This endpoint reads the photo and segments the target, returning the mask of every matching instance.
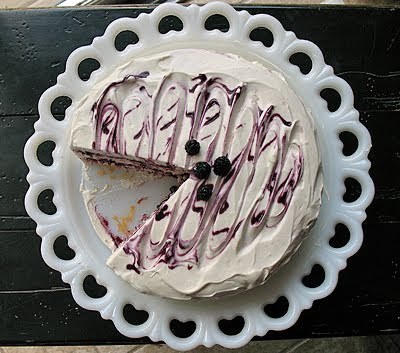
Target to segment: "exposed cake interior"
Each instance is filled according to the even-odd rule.
[[[109,165],[113,165],[117,167],[123,167],[147,172],[150,174],[161,176],[171,176],[176,177],[180,180],[186,180],[188,172],[181,168],[175,166],[169,165],[170,166],[157,164],[150,160],[143,161],[134,159],[123,158],[120,156],[104,155],[97,152],[81,150],[77,149],[73,149],[77,156],[83,161],[87,163],[99,163]]]
[[[177,182],[176,186],[171,187],[168,194],[167,194],[162,198],[153,212],[149,214],[145,213],[141,216],[131,235],[134,235],[143,225],[149,217],[158,212],[165,202],[169,199],[171,195],[177,191],[180,186],[189,176],[188,171],[178,167],[170,165],[163,165],[157,164],[149,160],[144,161],[126,158],[122,158],[121,156],[113,156],[107,155],[107,156],[97,152],[75,149],[73,149],[76,155],[86,164],[92,164],[94,163],[103,165],[114,166],[118,168],[124,168],[128,170],[132,170],[144,172],[149,174],[149,180],[151,176],[161,177],[168,176],[176,178]],[[110,235],[116,246],[120,246],[120,242],[115,242],[115,235]],[[141,182],[145,183],[146,179]]]

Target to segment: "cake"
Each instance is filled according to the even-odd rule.
[[[175,299],[199,299],[233,294],[261,285],[291,257],[314,225],[320,209],[322,182],[321,162],[311,115],[280,73],[232,54],[224,54],[198,49],[183,49],[134,59],[116,68],[113,73],[96,84],[87,96],[83,98],[74,112],[70,141],[71,149],[86,163],[101,163],[144,171],[151,174],[171,175],[177,178],[179,187],[125,239],[109,240],[108,244],[113,251],[106,263],[111,269],[140,292]],[[104,240],[109,236],[102,222],[96,221],[95,228]]]

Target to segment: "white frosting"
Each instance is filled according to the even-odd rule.
[[[141,292],[177,299],[202,298],[222,295],[248,289],[261,284],[291,256],[314,224],[319,212],[322,184],[321,164],[311,117],[300,100],[288,86],[282,75],[266,68],[256,62],[250,62],[230,54],[220,54],[203,50],[178,50],[134,60],[118,68],[105,80],[97,84],[88,96],[81,101],[75,115],[71,137],[71,149],[96,153],[96,158],[118,158],[127,165],[132,161],[143,161],[153,166],[173,166],[176,173],[189,172],[196,161],[208,161],[211,165],[218,156],[227,155],[233,163],[232,177],[223,178],[211,173],[205,183],[213,185],[213,194],[208,202],[196,200],[196,189],[205,182],[192,176],[163,205],[166,216],[154,213],[137,232],[111,255],[107,263],[115,272]],[[183,146],[191,138],[196,138],[201,144],[200,154],[189,157]],[[99,234],[104,232],[96,221],[94,225]],[[192,120],[190,112],[195,112]]]

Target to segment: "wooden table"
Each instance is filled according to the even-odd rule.
[[[0,12],[0,240],[0,345],[13,344],[92,344],[96,343],[149,342],[147,338],[131,340],[118,333],[110,321],[104,321],[97,312],[86,311],[77,306],[72,297],[69,286],[61,281],[59,273],[47,267],[40,256],[40,239],[35,232],[35,224],[27,215],[24,208],[24,196],[28,186],[25,177],[28,171],[23,159],[23,148],[26,140],[33,132],[33,123],[38,119],[37,102],[43,91],[55,84],[57,75],[64,71],[66,58],[75,48],[90,43],[94,36],[101,35],[112,20],[123,16],[134,17],[147,9],[102,8],[98,9],[61,9]],[[400,148],[400,8],[294,7],[238,7],[254,13],[268,13],[280,20],[286,29],[294,31],[298,37],[311,40],[319,46],[337,74],[351,84],[355,94],[355,106],[360,112],[360,118],[372,134],[373,146],[370,156],[372,163],[371,174],[376,184],[376,196],[368,211],[368,219],[364,224],[365,240],[361,250],[348,261],[348,268],[342,271],[337,289],[327,298],[316,302],[310,310],[304,312],[295,327],[282,332],[271,332],[261,339],[376,334],[400,331],[400,180],[399,174]],[[353,198],[357,193],[357,185],[350,183],[345,198]],[[64,107],[62,102],[53,108],[56,118],[62,118]],[[41,152],[46,160],[52,146],[48,145]],[[339,228],[336,240],[340,242],[345,235]],[[344,136],[346,149],[352,140]],[[234,320],[230,325],[233,331],[238,324]],[[224,23],[215,21],[217,27],[224,28]],[[101,289],[89,283],[95,293]],[[42,201],[46,209],[48,199]],[[317,280],[317,272],[310,280]],[[60,251],[67,254],[60,244]]]

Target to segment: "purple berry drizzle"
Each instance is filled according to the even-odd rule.
[[[196,199],[196,192],[202,181],[197,181],[189,197],[171,206],[166,203],[122,245],[125,253],[132,256],[132,263],[126,267],[138,273],[142,270],[150,270],[163,262],[171,269],[184,264],[189,269],[198,262],[199,251],[206,251],[206,259],[211,259],[222,253],[241,227],[274,227],[281,222],[291,202],[294,191],[302,176],[304,162],[300,146],[294,144],[288,145],[287,136],[292,128],[292,124],[275,111],[272,105],[266,108],[252,107],[253,121],[250,137],[237,156],[229,156],[232,166],[230,172],[215,183],[211,200],[206,203]],[[128,75],[123,80],[112,83],[107,87],[93,107],[94,131],[93,149],[119,154],[126,154],[126,141],[136,141],[134,156],[146,162],[154,162],[163,157],[162,161],[168,167],[173,167],[182,127],[186,119],[190,119],[190,132],[186,139],[207,140],[201,144],[206,151],[205,161],[211,164],[219,138],[225,139],[224,150],[228,151],[232,136],[232,130],[243,128],[243,124],[233,126],[230,118],[235,109],[240,109],[240,98],[246,90],[246,85],[240,84],[232,88],[227,87],[221,77],[207,77],[205,73],[193,78],[185,74],[175,73],[165,76],[152,95],[148,93],[147,71],[137,75]],[[262,194],[251,210],[250,216],[244,219],[239,219],[243,198],[239,199],[238,210],[233,216],[230,226],[219,229],[214,229],[215,222],[230,208],[227,198],[237,179],[242,166],[246,163],[251,165],[244,191],[252,184],[259,156],[271,150],[275,151],[276,159],[270,176],[266,178]],[[135,114],[135,109],[147,106],[146,117],[140,116],[143,122],[139,130],[128,136],[124,136],[124,121],[129,114]],[[199,221],[197,229],[193,229],[193,236],[189,239],[183,239],[181,231],[189,212],[199,213]],[[136,102],[131,109],[124,112],[121,99],[114,98],[128,83]],[[150,238],[153,225],[160,221],[167,222],[165,233],[159,241],[153,242]],[[229,119],[225,136],[218,133],[203,135],[201,130],[215,125],[216,131],[220,131],[224,117]],[[205,236],[219,238],[214,242],[207,241],[207,249],[199,245]],[[165,138],[164,150],[155,151],[154,142],[159,142],[160,138]],[[277,204],[282,206],[279,215],[270,216],[271,208]],[[283,168],[289,162],[291,166],[288,175],[280,181]],[[295,146],[296,151],[291,151],[291,160],[287,161],[290,146]],[[120,240],[109,232],[117,247]],[[174,102],[164,103],[173,96],[178,98]],[[186,106],[189,100],[194,101],[194,107]],[[185,166],[187,170],[190,162],[189,155]],[[101,223],[108,230],[108,225]],[[144,156],[143,148],[147,149]]]

